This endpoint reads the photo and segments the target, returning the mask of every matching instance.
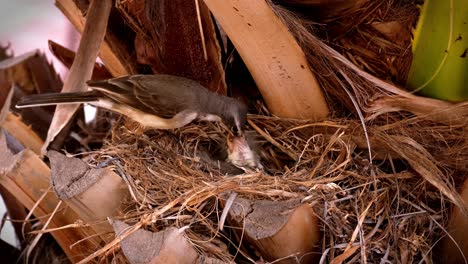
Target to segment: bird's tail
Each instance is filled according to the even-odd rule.
[[[63,104],[72,104],[83,103],[94,102],[99,100],[99,96],[93,91],[87,92],[81,92],[59,93],[49,93],[30,95],[25,96],[20,99],[16,105],[17,108],[22,108],[31,107],[52,105]]]

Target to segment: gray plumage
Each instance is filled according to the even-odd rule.
[[[42,94],[25,96],[17,103],[17,108],[35,106],[74,103],[88,103],[113,110],[128,116],[145,125],[157,128],[174,128],[182,126],[196,119],[216,121],[218,117],[230,128],[241,133],[246,123],[247,110],[245,105],[235,99],[213,93],[195,81],[182,77],[167,75],[134,75],[99,81],[88,81],[87,83],[91,90],[87,92]],[[163,119],[153,119],[148,115],[152,115]]]

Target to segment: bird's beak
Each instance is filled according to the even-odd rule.
[[[242,137],[244,133],[243,133],[242,129],[238,128],[237,129],[236,133],[235,133],[237,137]]]
[[[234,131],[234,134],[239,137],[242,137],[244,133],[243,129],[242,128],[238,122],[236,122],[236,130],[238,131]]]

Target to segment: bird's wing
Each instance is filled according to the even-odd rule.
[[[88,81],[87,83],[89,87],[93,90],[99,91],[105,96],[114,101],[118,103],[127,105],[140,110],[144,112],[151,112],[152,110],[139,102],[136,98],[133,91],[134,89],[134,84],[130,80],[130,76],[126,76],[122,77],[105,80],[95,81]]]
[[[171,118],[180,111],[180,109],[172,108],[167,108],[166,103],[155,96],[153,96],[148,92],[151,91],[154,95],[165,93],[157,87],[151,87],[142,89],[139,84],[139,83],[132,80],[133,76],[126,76],[122,77],[99,81],[89,81],[88,85],[94,90],[100,91],[104,95],[110,99],[118,103],[127,105],[144,112],[157,115],[157,116],[165,118]]]
[[[188,110],[193,111],[197,111],[201,110],[201,106],[200,97],[205,99],[210,96],[208,90],[195,81],[181,77],[169,75],[134,75],[111,79],[103,81],[91,81],[87,84],[93,89],[98,90],[113,100],[133,107],[142,111],[156,115],[165,118],[172,118],[178,113]]]
[[[138,101],[150,108],[151,108],[154,113],[159,113],[160,116],[172,116],[180,112],[189,110],[192,111],[200,111],[200,96],[207,90],[198,83],[192,80],[181,77],[166,75],[155,75],[148,78],[142,75],[132,76],[130,80],[134,85],[135,88],[133,92]]]

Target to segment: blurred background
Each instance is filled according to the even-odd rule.
[[[49,51],[47,41],[51,39],[73,50],[77,48],[79,39],[79,35],[71,24],[54,4],[54,0],[0,0],[0,42],[2,46],[10,44],[11,48],[15,55],[19,55],[26,52],[38,49],[46,53],[47,57],[51,60],[54,66],[63,78],[66,74],[66,70],[61,63],[54,58]]]
[[[16,56],[33,50],[38,49],[44,52],[62,78],[66,76],[67,70],[59,61],[55,59],[48,49],[48,39],[53,40],[58,43],[73,50],[77,49],[79,39],[79,35],[71,24],[54,4],[54,0],[0,0],[0,44],[2,47],[9,45],[11,50]],[[6,217],[6,209],[2,198],[0,196],[0,219],[6,219],[1,227],[0,234],[0,238],[12,245],[18,247],[18,242],[11,224]]]

